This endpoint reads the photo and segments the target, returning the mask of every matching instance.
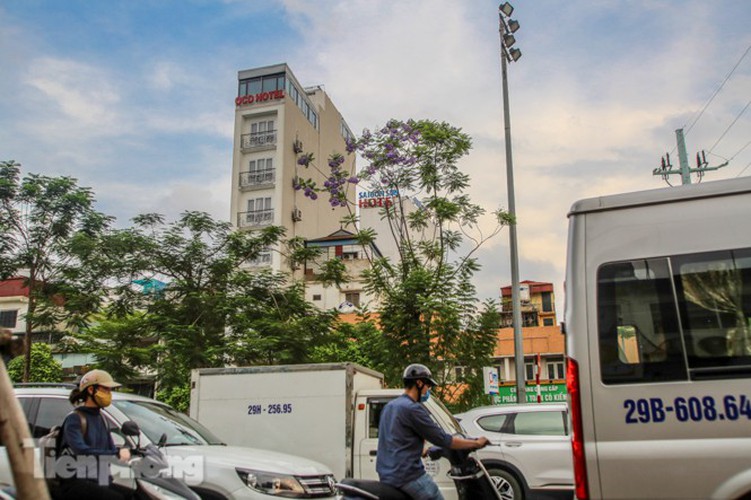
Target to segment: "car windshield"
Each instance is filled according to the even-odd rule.
[[[463,432],[461,427],[458,422],[450,412],[446,408],[442,402],[436,398],[432,397],[425,403],[436,408],[430,412],[433,417],[440,421],[436,422],[447,432],[454,434]]]
[[[144,434],[154,443],[158,443],[162,436],[166,435],[166,446],[191,445],[218,445],[225,444],[202,425],[168,406],[154,402],[146,401],[118,400],[113,402],[114,406],[129,418],[137,423]]]

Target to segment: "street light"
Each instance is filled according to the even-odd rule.
[[[502,86],[503,96],[507,177],[508,209],[511,216],[516,217],[515,204],[509,106],[507,70],[507,64],[518,60],[521,56],[521,51],[517,48],[511,48],[516,41],[512,34],[519,29],[519,23],[509,18],[514,10],[510,3],[506,2],[499,6],[499,28],[501,49]],[[523,341],[521,325],[521,312],[516,224],[515,219],[509,226],[509,233],[512,287],[512,322],[514,333],[514,346],[516,373],[517,403],[526,402],[526,392]]]

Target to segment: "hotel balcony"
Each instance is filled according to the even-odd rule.
[[[273,186],[275,182],[275,170],[262,170],[260,171],[251,171],[241,172],[239,175],[239,187],[241,191],[249,191],[257,189],[267,188]]]
[[[253,229],[268,226],[273,224],[274,214],[274,209],[266,210],[243,212],[238,213],[238,217],[237,224],[238,228],[242,228]]]
[[[277,131],[269,131],[267,132],[261,132],[245,134],[241,134],[240,149],[244,152],[258,151],[272,149],[276,149],[277,135]]]

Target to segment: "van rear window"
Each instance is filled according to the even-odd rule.
[[[608,263],[598,268],[598,337],[602,381],[607,384],[615,384],[751,377],[751,249],[732,250]]]

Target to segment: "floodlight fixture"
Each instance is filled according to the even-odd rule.
[[[514,36],[510,34],[507,34],[503,36],[503,44],[506,48],[510,48],[514,45],[516,41]]]
[[[517,20],[509,20],[507,24],[508,26],[508,30],[510,33],[514,33],[518,30],[520,26]]]
[[[509,50],[509,55],[510,59],[512,62],[516,62],[522,55],[521,51],[517,48],[514,48]]]
[[[512,5],[508,2],[504,2],[506,3],[500,5],[498,10],[508,17],[511,16],[512,13],[514,9]]]

